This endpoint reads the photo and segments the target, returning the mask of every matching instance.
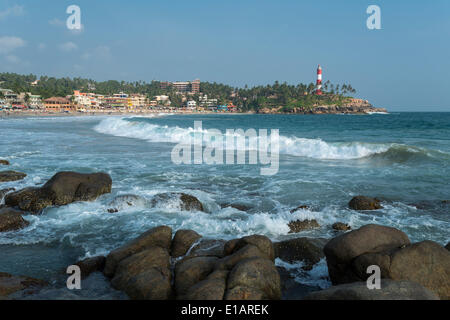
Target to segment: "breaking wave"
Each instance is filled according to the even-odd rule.
[[[396,162],[401,162],[406,161],[413,157],[423,157],[450,156],[446,154],[438,151],[432,151],[400,144],[390,143],[343,142],[327,142],[320,139],[315,139],[301,138],[293,136],[289,137],[280,135],[279,140],[279,150],[281,154],[327,160],[343,160],[373,158],[380,158]],[[106,118],[93,128],[98,132],[116,136],[140,139],[152,142],[157,142],[176,143],[185,142],[187,137],[193,137],[196,132],[206,134],[210,132],[206,129],[182,128],[177,126],[173,127],[165,125],[159,125],[143,122],[130,121],[125,118]],[[222,133],[222,137],[225,138],[225,133]],[[249,144],[255,145],[251,143],[247,143],[247,149]]]

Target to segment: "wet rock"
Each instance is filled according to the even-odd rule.
[[[230,253],[233,253],[248,245],[253,245],[257,247],[268,259],[273,261],[275,256],[274,251],[273,243],[268,237],[261,235],[252,235],[248,236],[238,239],[234,244],[233,240],[231,241],[233,244],[228,245],[228,250],[231,246],[233,247]],[[225,251],[225,246],[224,249]]]
[[[227,290],[225,294],[225,300],[239,300],[252,299],[263,300],[261,299],[277,300],[281,299],[281,284],[279,274],[273,262],[267,259],[258,257],[245,259],[236,264],[236,265],[228,276],[227,286]]]
[[[289,233],[297,233],[306,230],[314,229],[315,228],[319,228],[320,226],[316,220],[314,219],[310,220],[306,219],[308,220],[298,220],[289,222],[288,225],[290,229]]]
[[[38,213],[46,207],[54,205],[57,206],[65,205],[77,201],[90,201],[94,200],[103,194],[111,192],[112,181],[109,175],[105,173],[84,174],[73,172],[60,172],[55,175],[41,187],[30,188],[26,188],[6,195],[5,200],[5,204],[9,206],[16,207],[24,211],[28,211],[34,213]]]
[[[299,206],[291,210],[290,209],[290,213],[293,213],[299,210],[310,210],[310,207],[306,205],[299,205]]]
[[[395,281],[387,279],[381,279],[381,289],[373,290],[367,289],[367,282],[357,282],[335,286],[325,290],[318,291],[311,293],[304,298],[306,300],[439,300],[439,298],[433,293],[419,284],[411,281]]]
[[[17,230],[21,229],[28,226],[29,222],[25,220],[22,216],[23,212],[16,210],[12,208],[5,207],[1,209],[0,210],[0,232],[14,231]]]
[[[446,244],[448,245],[445,246],[446,249],[450,251],[450,242]]]
[[[9,193],[16,190],[14,189],[16,188],[8,188],[4,189],[1,189],[0,192],[0,201],[3,200],[4,196]]]
[[[298,283],[288,270],[282,267],[277,267],[278,272],[280,276],[282,297],[282,300],[299,300],[301,299],[310,293],[314,291],[321,290],[321,288],[317,286],[306,285],[304,284]]]
[[[313,265],[319,262],[321,259],[325,257],[323,249],[328,240],[323,238],[311,238],[301,237],[303,238],[298,238],[274,243],[275,253],[276,257],[284,261],[291,263],[298,261],[304,261],[308,265]]]
[[[87,258],[76,263],[76,265],[80,267],[81,274],[82,278],[87,278],[91,273],[96,272],[103,272],[104,266],[105,266],[106,258],[103,256],[95,256],[97,257],[93,257]]]
[[[194,257],[194,258],[183,260],[177,263],[175,270],[175,290],[178,298],[183,299],[185,294],[187,293],[190,288],[199,282],[206,279],[206,278],[214,269],[215,264],[218,258],[214,257]]]
[[[111,277],[115,274],[116,268],[120,261],[130,256],[146,249],[150,247],[156,246],[160,246],[168,251],[170,247],[171,243],[172,235],[172,228],[165,226],[160,226],[149,230],[141,235],[137,238],[129,242],[123,246],[110,252],[106,258],[106,262],[104,272],[105,276]]]
[[[25,173],[14,171],[0,171],[0,182],[7,182],[20,180],[24,179],[27,175]]]
[[[352,262],[352,268],[354,272],[361,280],[365,280],[368,276],[366,272],[368,266],[373,265],[378,265],[381,270],[381,277],[396,280],[405,280],[417,282],[436,294],[442,299],[450,300],[450,252],[438,243],[431,241],[423,241],[400,248],[380,251],[375,253],[366,253],[359,256]]]
[[[196,284],[188,289],[186,295],[183,297],[187,300],[223,300],[226,288],[226,280],[228,275],[228,271],[219,270],[212,273],[204,280],[201,281]]]
[[[170,257],[167,250],[158,246],[152,246],[145,250],[130,256],[124,259],[118,264],[114,277],[111,282],[112,286],[117,289],[126,292],[131,299],[142,300],[140,299],[165,300],[170,298],[172,294],[171,286]]]
[[[193,246],[189,253],[188,252],[188,257],[205,256],[215,257],[219,257],[220,258],[224,256],[223,251],[224,253],[224,248],[225,242],[224,240],[208,239],[202,239],[197,245]]]
[[[333,229],[339,231],[347,231],[352,229],[350,225],[341,222],[337,222],[332,225],[332,227]]]
[[[330,278],[333,284],[339,284],[357,281],[362,281],[352,270],[351,264],[354,259],[363,254],[378,252],[384,250],[396,249],[410,244],[410,241],[406,234],[401,231],[394,228],[371,224],[349,232],[340,235],[332,239],[325,245],[324,250],[327,262]]]
[[[235,265],[240,261],[249,258],[253,258],[258,257],[266,259],[270,261],[274,261],[266,253],[262,252],[259,248],[252,244],[248,244],[242,248],[233,252],[232,254],[225,257],[217,261],[215,268],[217,270],[232,270]]]
[[[151,204],[153,207],[158,206],[163,206],[168,203],[175,201],[179,202],[180,210],[185,211],[204,211],[204,208],[201,202],[194,196],[183,193],[162,193],[154,196],[152,200],[151,199]]]
[[[0,165],[10,165],[10,162],[8,160],[0,159]]]
[[[236,203],[232,203],[230,204],[221,204],[221,208],[226,208],[230,207],[241,211],[246,212],[252,209],[252,207],[245,204]]]
[[[380,200],[377,199],[364,196],[356,196],[350,200],[349,205],[350,208],[356,210],[375,210],[384,208],[380,205]]]
[[[129,194],[125,195],[120,195],[114,198],[109,204],[110,209],[108,209],[108,212],[113,213],[123,210],[130,207],[145,207],[147,203],[147,199],[136,195]]]
[[[23,276],[14,276],[10,274],[6,273],[0,272],[0,299],[7,299],[9,295],[10,295],[19,291],[25,291],[25,294],[30,294],[34,293],[38,291],[44,287],[47,286],[47,282],[41,280]]]
[[[198,233],[192,230],[178,230],[175,235],[172,241],[171,252],[171,256],[175,258],[185,255],[195,242],[199,240],[202,237]]]

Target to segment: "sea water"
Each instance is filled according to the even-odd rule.
[[[0,188],[38,186],[60,171],[96,172],[103,171],[111,175],[113,182],[112,192],[91,202],[78,202],[66,206],[46,208],[41,215],[28,215],[23,217],[31,223],[26,229],[0,234],[0,271],[36,277],[54,282],[64,276],[65,267],[83,258],[105,254],[156,225],[168,225],[174,229],[191,229],[209,238],[231,239],[251,234],[263,234],[275,241],[301,236],[330,238],[337,235],[330,226],[337,221],[348,223],[354,229],[366,224],[374,223],[398,228],[406,233],[412,241],[433,240],[445,245],[450,239],[450,204],[443,200],[450,200],[450,113],[393,113],[365,115],[261,115],[219,114],[131,116],[102,116],[6,118],[0,120],[0,158],[9,160],[11,165],[0,169],[26,172],[25,180],[0,184]],[[202,121],[202,130],[253,129],[279,129],[279,170],[274,176],[260,175],[260,165],[239,164],[227,165],[176,165],[171,160],[171,152],[176,145],[195,133],[193,121]],[[149,203],[154,195],[165,192],[183,192],[199,197],[207,212],[182,212],[177,200],[153,208]],[[384,209],[359,212],[348,209],[348,201],[357,194],[381,198]],[[128,194],[136,195],[145,200],[114,213],[107,212],[115,196]],[[289,234],[289,220],[316,219],[322,227],[297,234]],[[323,260],[316,268],[320,274],[310,275],[304,282],[323,286],[327,271]],[[105,292],[92,290],[86,297],[105,298]],[[249,208],[244,212],[226,205],[239,204]],[[310,208],[289,212],[299,205],[306,205]],[[50,292],[46,298],[57,297],[61,293]],[[104,280],[97,279],[100,288]]]

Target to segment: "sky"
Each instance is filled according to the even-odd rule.
[[[180,1],[128,0],[57,0],[0,0],[0,72],[11,72],[59,77],[80,77],[98,80],[150,81],[154,80],[183,81],[198,78],[203,81],[218,82],[240,87],[267,84],[277,81],[292,84],[315,82],[317,64],[323,66],[323,78],[334,83],[350,83],[357,91],[356,96],[368,100],[377,107],[385,107],[392,111],[450,111],[450,0],[421,1],[411,0],[340,0],[305,1],[299,0],[229,0],[223,1],[201,0]],[[70,15],[65,12],[70,5],[80,6],[82,30],[68,30],[66,22]],[[381,29],[368,30],[366,22],[371,15],[366,12],[369,5],[378,5],[381,13]]]

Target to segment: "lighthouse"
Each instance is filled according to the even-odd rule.
[[[321,92],[322,86],[322,69],[320,65],[319,65],[317,69],[317,74],[316,91],[316,95],[322,95],[322,90]]]

